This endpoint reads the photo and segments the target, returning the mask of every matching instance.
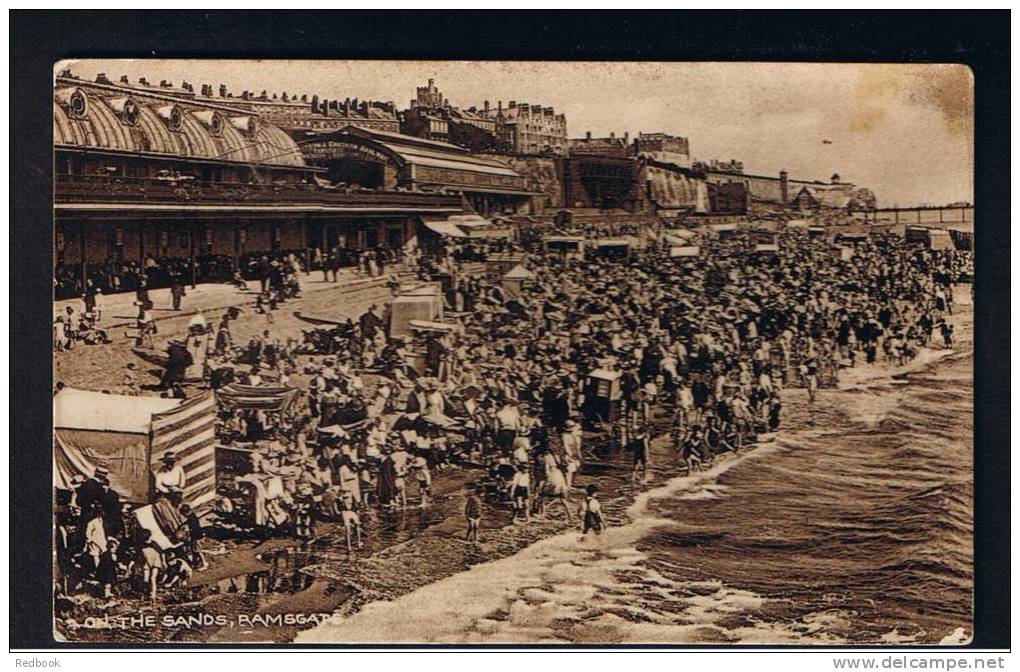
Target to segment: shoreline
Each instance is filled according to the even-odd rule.
[[[694,475],[681,474],[679,469],[657,468],[653,479],[629,492],[622,493],[610,503],[604,501],[609,525],[601,538],[578,542],[568,526],[555,530],[509,554],[501,554],[469,567],[438,576],[411,591],[392,597],[362,602],[360,606],[348,605],[334,613],[327,621],[297,633],[291,641],[296,643],[333,642],[356,643],[476,643],[460,639],[437,638],[421,625],[434,618],[471,622],[482,631],[489,614],[498,615],[503,599],[511,585],[539,584],[538,578],[518,575],[514,566],[547,555],[564,554],[563,563],[569,568],[571,554],[601,554],[607,546],[620,546],[639,539],[646,531],[659,526],[683,527],[683,523],[670,519],[646,516],[650,502],[690,491],[692,497],[713,496],[711,485],[727,471],[743,462],[766,456],[792,435],[817,430],[804,421],[790,427],[785,425],[778,432],[740,452],[723,454],[705,471]],[[957,330],[954,350],[923,349],[913,360],[901,366],[876,365],[856,367],[852,384],[845,384],[845,370],[835,392],[888,386],[911,374],[918,373],[968,352],[973,357],[973,307],[968,297],[949,318]],[[783,392],[784,416],[811,415],[804,390],[787,388]],[[403,621],[413,624],[413,635],[402,637],[391,629],[380,629],[395,636],[380,639],[379,623],[394,623],[387,615],[399,612]],[[477,583],[477,588],[459,596],[456,611],[442,606],[449,586],[456,585],[462,589],[469,583]],[[662,459],[665,436],[653,441],[652,455]],[[500,639],[477,641],[492,644],[512,643]],[[423,606],[433,605],[438,611],[421,612]],[[876,420],[858,416],[857,420],[870,423]],[[837,643],[818,639],[815,643]]]

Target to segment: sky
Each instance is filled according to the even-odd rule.
[[[747,174],[777,175],[784,168],[793,179],[827,180],[835,172],[844,180],[874,190],[881,207],[973,201],[973,80],[969,69],[961,65],[589,62],[100,60],[59,62],[55,71],[69,67],[75,75],[90,79],[103,72],[111,79],[146,77],[150,82],[187,80],[198,90],[202,83],[225,84],[237,96],[245,89],[340,99],[394,101],[402,110],[430,77],[453,106],[466,107],[513,101],[550,106],[566,115],[569,137],[583,137],[587,130],[597,137],[615,133],[661,132],[689,137],[692,159],[742,160]]]

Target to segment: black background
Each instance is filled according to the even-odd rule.
[[[10,525],[10,647],[17,649],[84,647],[53,642],[52,634],[51,525],[52,453],[51,422],[52,218],[52,66],[58,59],[75,57],[202,58],[371,58],[487,60],[571,60],[917,62],[965,63],[973,69],[976,86],[975,201],[976,205],[975,372],[975,612],[973,648],[1009,647],[1009,145],[1009,11],[731,12],[551,12],[95,11],[10,11],[10,278],[11,282]]]

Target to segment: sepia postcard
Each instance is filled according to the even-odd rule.
[[[57,62],[53,72],[53,635],[72,643],[909,645],[962,645],[974,638],[973,462],[974,80],[965,64],[80,59]]]

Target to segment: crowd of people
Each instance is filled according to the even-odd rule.
[[[257,408],[221,412],[217,433],[225,444],[246,447],[250,461],[215,507],[213,526],[243,535],[288,534],[306,544],[316,538],[316,525],[332,523],[345,531],[349,550],[363,544],[364,517],[435,505],[434,480],[447,471],[463,474],[465,541],[478,543],[483,520],[493,508],[505,508],[513,521],[525,525],[536,515],[578,516],[585,534],[603,530],[598,482],[575,482],[593,453],[625,459],[629,479],[642,482],[651,476],[652,440],[666,437],[673,465],[693,472],[781,427],[784,387],[804,387],[812,402],[819,388],[834,383],[838,369],[880,362],[902,364],[923,347],[952,347],[953,287],[970,254],[908,246],[901,237],[873,234],[845,255],[830,242],[793,229],[777,233],[778,251],[756,252],[752,239],[742,233],[726,239],[704,234],[698,256],[676,258],[656,244],[610,260],[589,249],[584,260],[523,250],[533,278],[519,295],[458,272],[459,262],[486,252],[449,249],[440,264],[452,272],[445,288],[446,319],[457,327],[412,338],[390,337],[387,310],[374,306],[311,348],[293,338],[273,338],[270,327],[248,344],[233,343],[229,313],[210,333],[214,388],[225,370],[246,385],[301,389],[296,401],[278,414]],[[88,545],[90,523],[79,494],[76,550],[98,582],[103,557]],[[164,558],[163,582],[171,581],[197,558],[186,549],[173,570]],[[366,272],[379,273],[380,258],[364,257]],[[194,527],[180,537],[185,541],[202,532]],[[115,524],[106,539],[122,535]],[[180,508],[177,520],[191,520]]]
[[[185,474],[174,453],[169,451],[162,457],[161,464],[152,474],[154,486],[153,512],[173,543],[168,547],[157,542],[152,532],[127,513],[129,507],[111,483],[109,468],[99,465],[90,476],[75,475],[66,489],[58,490],[56,505],[56,578],[58,595],[64,599],[83,595],[103,598],[141,596],[156,599],[158,592],[185,585],[195,570],[203,569],[207,564],[198,543],[206,529],[196,513],[182,498],[185,484]]]

